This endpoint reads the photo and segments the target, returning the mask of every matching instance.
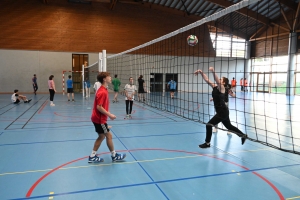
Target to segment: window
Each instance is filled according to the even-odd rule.
[[[246,46],[245,41],[244,39],[240,39],[235,36],[223,34],[222,33],[218,34],[211,32],[210,31],[210,35],[213,45],[213,46],[216,51],[216,56],[231,57],[240,57],[244,58],[245,56],[245,52]]]

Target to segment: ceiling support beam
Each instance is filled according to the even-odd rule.
[[[295,17],[293,24],[293,29],[291,30],[295,31],[297,28],[297,26],[296,26],[298,22],[299,15],[300,11],[300,2],[298,2],[298,5]]]
[[[281,10],[281,14],[282,14],[289,29],[290,30],[292,30],[290,23],[289,23],[284,11],[281,7],[280,10]]]
[[[255,37],[258,35],[259,35],[263,32],[267,30],[268,26],[266,25],[262,27],[258,30],[250,37],[250,41]]]
[[[260,23],[265,24],[263,25],[269,24],[269,19],[266,17],[255,12],[251,10],[246,8],[242,8],[242,9],[235,11],[237,12],[244,15],[249,17],[260,22]],[[228,1],[220,0],[209,0],[209,2],[210,2],[225,8],[230,6],[234,5],[234,4]]]

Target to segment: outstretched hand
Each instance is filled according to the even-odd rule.
[[[197,70],[193,73],[197,76],[198,74],[202,74],[203,73],[202,70],[198,69],[200,70]]]
[[[209,67],[209,71],[214,72],[214,67]]]

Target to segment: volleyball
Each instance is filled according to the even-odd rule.
[[[193,46],[194,46],[198,43],[198,39],[197,36],[193,35],[189,35],[187,38],[187,41],[188,45]]]

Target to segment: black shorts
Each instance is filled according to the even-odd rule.
[[[14,104],[18,104],[20,101],[18,98],[14,103]]]
[[[175,92],[175,89],[170,89],[171,92]]]
[[[73,93],[73,88],[67,88],[67,93]]]
[[[93,123],[95,127],[95,131],[99,134],[107,133],[111,130],[108,129],[107,123],[103,124],[98,124],[93,122]]]
[[[119,92],[119,90],[115,90],[114,88],[114,92]]]
[[[138,91],[138,93],[145,93],[144,88],[139,88]]]

